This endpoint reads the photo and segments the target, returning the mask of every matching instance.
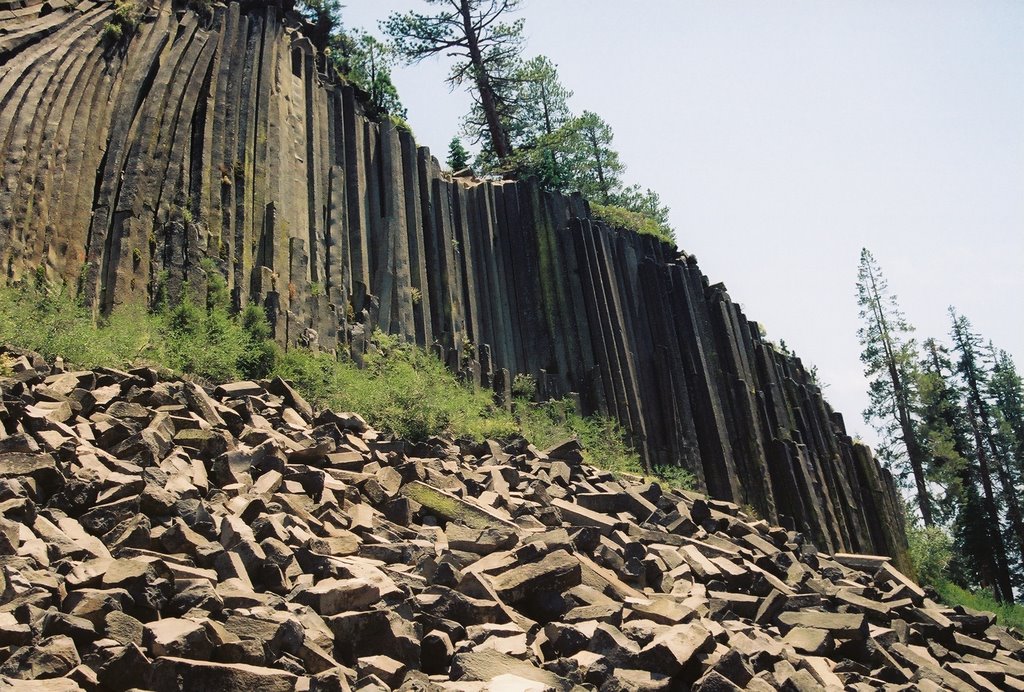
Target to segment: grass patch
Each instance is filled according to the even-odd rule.
[[[514,413],[521,435],[542,449],[574,437],[582,443],[584,461],[592,466],[617,474],[627,474],[653,480],[669,488],[691,490],[696,487],[696,480],[692,473],[681,467],[669,466],[654,467],[649,474],[643,466],[640,456],[629,444],[624,429],[613,419],[599,415],[583,416],[578,413],[574,401],[570,398],[536,404],[525,398],[518,398],[515,402]]]
[[[998,602],[989,590],[969,591],[948,581],[939,581],[933,587],[947,606],[955,606],[960,605],[975,610],[993,612],[997,617],[997,623],[1003,626],[1015,629],[1019,634],[1024,634],[1024,605],[1013,603],[1008,604]]]
[[[672,230],[649,216],[617,205],[604,205],[591,201],[590,206],[594,217],[615,228],[633,231],[639,234],[654,236],[663,242],[675,245],[675,240]]]
[[[70,362],[87,367],[123,367],[131,363],[150,359],[146,355],[159,345],[157,321],[142,307],[126,307],[98,324],[94,323],[90,312],[61,287],[44,290],[28,287],[21,289],[7,288],[0,290],[0,342],[38,352],[50,361],[59,356]]]
[[[413,346],[401,344],[392,338],[378,333],[375,338],[376,351],[364,355],[364,369],[347,360],[294,349],[280,355],[273,373],[293,382],[315,406],[359,412],[375,427],[411,440],[423,440],[433,435],[444,434],[475,439],[508,437],[516,432],[515,419],[495,405],[491,396],[485,392],[475,392],[461,384],[451,372],[432,354]]]
[[[638,455],[627,443],[622,429],[614,420],[598,416],[582,416],[577,412],[575,403],[570,397],[538,404],[523,398],[516,400],[514,409],[516,421],[523,436],[542,450],[574,436],[579,440],[584,449],[583,455],[586,462],[596,467],[616,473],[625,473],[641,475],[645,472]]]
[[[520,435],[542,449],[574,437],[580,441],[586,463],[617,474],[646,475],[639,456],[630,446],[621,427],[609,417],[580,415],[572,398],[535,404],[531,400],[537,384],[528,375],[516,378],[516,396],[512,414],[497,406],[490,392],[473,390],[464,384],[431,353],[377,332],[361,367],[348,359],[301,349],[282,350],[273,340],[264,310],[254,304],[233,315],[225,282],[212,260],[200,266],[205,275],[206,297],[201,303],[187,297],[174,307],[163,302],[154,312],[137,305],[117,308],[109,318],[95,324],[91,312],[63,287],[47,286],[40,277],[35,284],[0,288],[0,343],[38,352],[51,361],[59,355],[76,366],[85,368],[148,365],[217,383],[241,379],[260,379],[278,376],[288,380],[315,406],[358,412],[375,428],[416,442],[439,434],[475,440],[489,438],[507,441]],[[679,467],[656,468],[653,478],[670,487],[691,489],[694,477]]]

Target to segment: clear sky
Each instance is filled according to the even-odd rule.
[[[782,339],[807,362],[817,365],[831,404],[844,413],[850,431],[875,439],[859,416],[867,402],[857,340],[856,269],[861,246],[873,251],[920,338],[949,335],[948,305],[956,305],[984,336],[1011,353],[1024,371],[1024,6],[1017,0],[774,0],[761,2],[726,0],[526,0],[518,15],[526,20],[527,56],[547,54],[558,66],[575,111],[594,110],[611,124],[629,181],[656,189],[670,208],[680,247],[695,255],[712,282],[723,281],[750,318],[762,323],[772,341]],[[439,58],[397,70],[394,77],[418,140],[443,160],[469,99],[442,83],[450,63]],[[342,21],[371,30],[391,11],[430,10],[423,0],[349,0]]]

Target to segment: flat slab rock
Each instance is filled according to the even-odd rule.
[[[800,533],[748,519],[737,507],[585,466],[570,442],[542,452],[529,445],[471,444],[439,439],[416,445],[384,435],[354,414],[315,410],[285,381],[228,383],[212,390],[149,372],[51,370],[0,383],[24,404],[0,410],[7,435],[0,443],[0,684],[25,689],[246,690],[706,690],[915,689],[1024,689],[1024,642],[985,613],[944,608],[881,556],[819,554]],[[93,398],[89,414],[48,407],[57,388]]]

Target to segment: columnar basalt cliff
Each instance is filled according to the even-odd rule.
[[[685,465],[713,497],[750,505],[769,521],[790,522],[823,549],[901,554],[904,542],[899,502],[892,479],[864,447],[852,442],[799,361],[772,350],[721,284],[711,284],[692,258],[650,238],[609,228],[591,217],[585,200],[545,192],[530,182],[483,182],[452,178],[408,132],[364,118],[358,92],[327,77],[300,20],[275,2],[229,3],[203,18],[182,4],[153,3],[134,34],[115,44],[101,37],[113,3],[0,0],[0,259],[9,282],[38,274],[77,286],[99,313],[127,302],[204,291],[203,259],[212,259],[226,278],[238,307],[255,301],[266,307],[280,342],[348,352],[358,359],[374,327],[432,349],[469,380],[502,391],[519,372],[534,375],[544,396],[577,395],[584,410],[608,413],[622,422],[649,465]]]

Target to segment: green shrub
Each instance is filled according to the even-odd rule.
[[[265,310],[258,305],[250,304],[242,312],[240,316],[240,323],[243,331],[247,336],[249,347],[247,351],[241,355],[238,365],[239,370],[242,375],[250,379],[259,379],[269,377],[273,372],[280,357],[281,350],[272,339],[272,333]]]
[[[123,30],[120,24],[113,22],[109,22],[104,25],[102,35],[103,40],[109,43],[116,43],[120,41],[123,36]]]
[[[388,120],[399,130],[412,135],[414,134],[410,125],[407,120],[400,116],[392,113],[387,115]]]
[[[675,244],[672,230],[647,215],[615,205],[606,205],[590,202],[591,210],[595,218],[602,221],[615,228],[629,230],[644,235],[651,235],[666,243]]]
[[[517,374],[513,379],[511,386],[511,392],[514,398],[531,399],[535,396],[537,389],[537,383],[535,378],[529,374]]]
[[[110,43],[116,43],[126,37],[130,37],[136,29],[141,19],[141,9],[133,0],[116,0],[111,18],[104,26],[102,36],[103,40]]]
[[[653,476],[662,483],[673,489],[692,490],[696,489],[696,477],[688,470],[680,466],[657,466],[653,468]],[[743,507],[744,511],[755,518],[758,518],[757,514],[750,505]]]
[[[577,412],[575,402],[569,398],[536,404],[520,398],[515,403],[514,411],[521,434],[539,448],[543,449],[573,437],[577,438],[584,449],[583,455],[586,462],[594,466],[616,473],[644,474],[644,470],[638,454],[627,444],[623,431],[615,420],[597,415],[584,417]]]
[[[920,584],[934,586],[946,580],[946,569],[952,558],[952,542],[950,537],[943,529],[936,527],[924,527],[914,526],[908,521],[907,537],[908,541],[908,555],[915,572],[917,580]]]

